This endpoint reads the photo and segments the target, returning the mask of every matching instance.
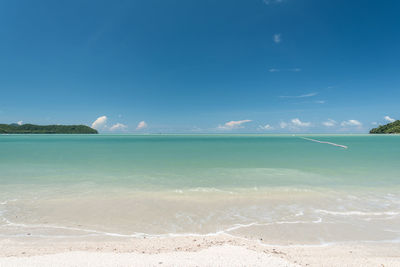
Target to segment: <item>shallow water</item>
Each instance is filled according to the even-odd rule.
[[[383,242],[400,242],[400,136],[342,135],[126,135],[2,135],[0,139],[0,237],[46,237],[63,238],[93,236],[118,236],[122,238],[136,236],[168,236],[192,234],[210,235],[223,233],[259,239],[272,244],[321,244],[352,241]]]

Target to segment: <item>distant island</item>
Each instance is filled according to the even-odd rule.
[[[395,122],[389,123],[385,125],[380,126],[371,130],[370,129],[370,134],[400,134],[400,120],[396,120]]]
[[[98,131],[89,127],[85,125],[41,125],[25,124],[21,125],[17,124],[0,124],[0,134],[97,134]]]

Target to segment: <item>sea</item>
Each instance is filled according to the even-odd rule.
[[[204,135],[100,135],[0,135],[0,239],[51,238],[61,240],[110,237],[121,239],[140,237],[152,238],[227,235],[258,240],[271,245],[322,245],[353,242],[400,242],[400,135],[242,135],[226,134]]]

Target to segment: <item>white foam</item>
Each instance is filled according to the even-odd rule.
[[[276,224],[309,224],[313,223],[313,224],[317,223],[321,223],[322,222],[322,218],[319,217],[318,219],[311,221],[280,221],[273,223]]]
[[[199,187],[195,188],[192,188],[187,191],[196,192],[200,192],[204,193],[215,192],[225,193],[234,194],[234,192],[230,191],[221,190],[216,188],[210,187]]]
[[[176,193],[183,194],[183,190],[177,190],[179,189],[173,191]]]
[[[304,212],[303,211],[300,211],[294,215],[297,216],[295,217],[302,216],[304,215]]]
[[[356,215],[359,216],[378,216],[387,215],[391,216],[400,214],[399,212],[390,211],[384,212],[373,212],[355,211],[336,211],[320,210],[316,210],[317,213],[321,213],[333,215],[348,216]]]
[[[0,202],[0,205],[5,205],[9,203],[10,202],[14,202],[18,200],[19,199],[12,199],[10,200],[6,200],[2,202]]]
[[[11,200],[7,200],[0,202],[0,205],[4,206],[8,204],[9,202],[13,202],[18,200],[16,199],[9,199]],[[4,222],[6,220],[3,218],[3,214],[7,212],[7,210],[6,209],[2,209],[1,211],[0,209],[0,217],[1,217]]]
[[[302,139],[315,142],[325,144],[327,144],[339,147],[346,149],[349,147],[347,146],[338,144],[330,142],[322,141],[314,139],[303,137],[301,137]]]
[[[227,233],[232,231],[237,230],[241,228],[247,228],[253,226],[269,226],[273,225],[290,224],[307,224],[320,223],[322,222],[322,218],[319,217],[318,219],[311,221],[279,221],[267,223],[261,223],[255,222],[247,224],[235,224],[234,226],[230,227],[223,231],[221,232]]]
[[[254,241],[254,239],[238,236],[229,233],[232,231],[242,228],[254,226],[263,226],[277,224],[293,224],[298,223],[302,224],[309,223],[321,223],[323,219],[319,218],[317,220],[311,221],[285,221],[266,223],[257,223],[257,222],[246,224],[238,224],[223,230],[212,233],[203,234],[193,233],[178,233],[156,234],[151,234],[135,232],[132,234],[124,234],[105,232],[87,229],[50,225],[30,225],[13,223],[7,220],[8,225],[31,228],[49,228],[73,230],[86,232],[88,234],[76,235],[48,235],[31,233],[29,236],[25,234],[9,235],[0,234],[0,236],[9,238],[14,237],[20,237],[25,238],[29,237],[50,238],[78,238],[94,236],[108,236],[126,238],[160,238],[183,237],[210,237],[224,235],[248,241]],[[326,242],[322,240],[320,244],[288,244],[284,245],[280,244],[263,243],[260,239],[256,241],[261,245],[267,247],[323,247],[341,244],[350,243],[353,241],[348,241]],[[357,240],[357,242],[374,243],[400,243],[400,238],[384,240]]]
[[[194,237],[199,237],[216,236],[224,234],[228,234],[233,231],[243,228],[247,228],[253,226],[269,226],[277,224],[300,224],[321,223],[323,219],[319,218],[314,221],[281,221],[266,223],[261,223],[255,222],[247,224],[236,224],[223,230],[221,230],[211,233],[204,234],[192,233],[178,233],[156,234],[151,234],[136,232],[132,234],[127,234],[113,233],[88,229],[73,227],[62,226],[43,224],[28,224],[14,223],[3,217],[3,221],[7,223],[5,224],[8,226],[20,227],[25,228],[45,228],[67,230],[89,233],[91,234],[87,236],[100,235],[116,237],[141,237],[156,238],[179,237],[185,237],[189,236]],[[31,234],[30,236],[43,237],[48,237],[45,235],[35,235]],[[50,238],[54,235],[49,235]],[[85,236],[84,234],[79,236]],[[27,235],[22,235],[25,237]]]

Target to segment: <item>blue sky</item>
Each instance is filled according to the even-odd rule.
[[[276,133],[295,132],[328,133],[366,132],[376,124],[383,124],[391,120],[400,118],[400,36],[400,1],[241,0],[165,1],[158,0],[134,1],[41,1],[0,1],[0,123],[79,124],[93,125],[103,132],[225,133]]]

